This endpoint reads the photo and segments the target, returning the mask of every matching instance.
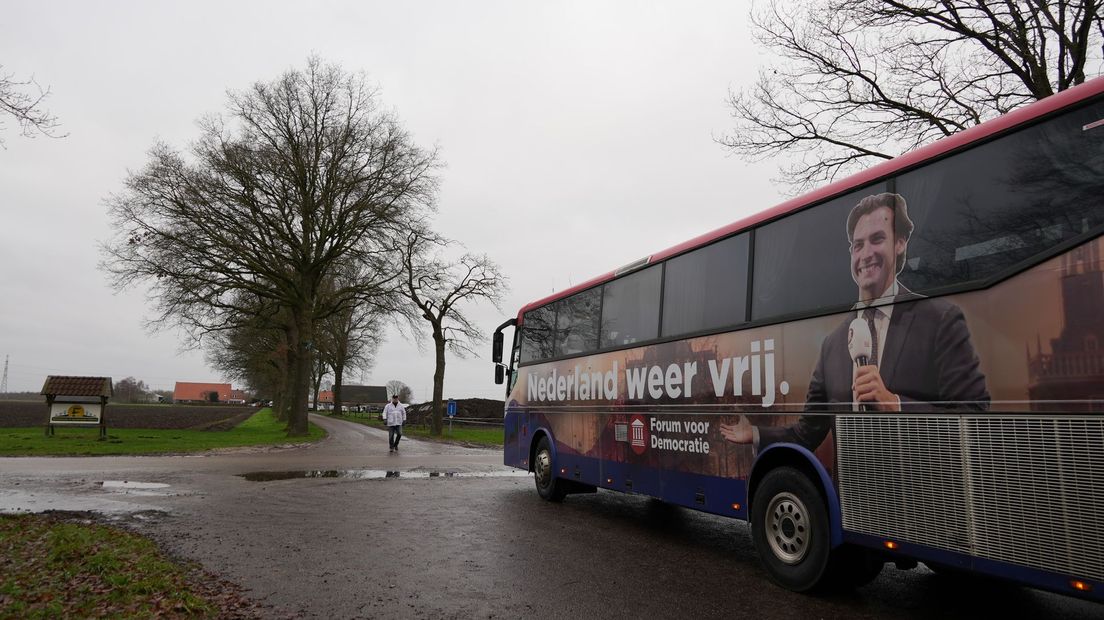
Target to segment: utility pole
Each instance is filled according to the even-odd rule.
[[[0,379],[0,394],[6,394],[8,391],[8,366],[9,356],[5,354],[5,361],[3,371],[2,379]]]

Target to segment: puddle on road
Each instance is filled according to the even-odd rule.
[[[371,470],[362,469],[358,470],[314,470],[254,472],[239,475],[248,481],[271,481],[308,478],[382,479],[393,478],[416,479],[439,478],[485,478],[508,477],[528,477],[530,473],[519,470],[508,470],[488,472],[419,471]]]
[[[157,483],[130,481],[106,480],[102,482],[102,487],[106,489],[160,489],[169,487],[171,485],[164,483]]]

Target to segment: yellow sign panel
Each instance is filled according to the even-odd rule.
[[[50,424],[99,424],[101,416],[101,405],[92,403],[55,403],[51,406],[50,417]]]

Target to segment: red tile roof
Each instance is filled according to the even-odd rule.
[[[224,402],[230,399],[232,391],[231,384],[227,383],[206,383],[176,382],[173,397],[174,401],[210,401],[208,394],[214,392],[218,394],[218,401]]]
[[[52,376],[48,376],[42,388],[41,395],[87,396],[100,396],[110,398],[113,394],[113,386],[111,377]]]

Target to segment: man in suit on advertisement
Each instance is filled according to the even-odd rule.
[[[858,288],[858,302],[839,326],[825,338],[807,391],[807,410],[815,415],[803,415],[795,425],[784,427],[755,427],[742,415],[737,424],[719,426],[726,441],[754,445],[757,451],[770,444],[781,442],[796,443],[814,451],[832,428],[832,416],[814,414],[839,411],[908,412],[948,410],[988,410],[990,398],[962,311],[955,305],[943,299],[929,299],[908,290],[897,279],[905,264],[908,241],[914,228],[903,197],[891,192],[864,197],[850,212],[847,222],[851,275]],[[864,365],[853,359],[848,347],[850,326],[857,319],[864,321],[870,331],[871,351]]]

